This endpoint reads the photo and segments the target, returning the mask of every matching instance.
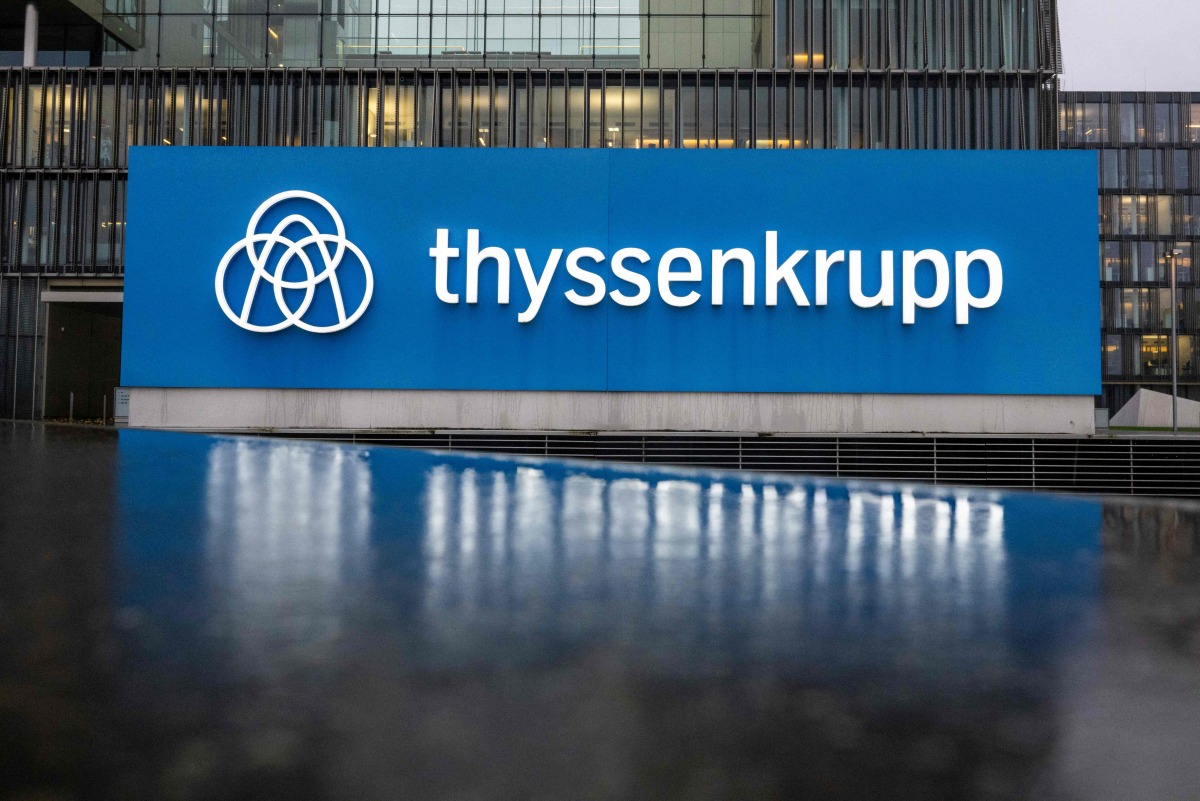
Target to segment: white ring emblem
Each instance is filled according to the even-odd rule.
[[[343,330],[358,320],[366,309],[373,294],[373,273],[368,260],[359,248],[347,239],[342,218],[329,202],[314,193],[298,190],[290,190],[274,195],[262,203],[251,217],[244,238],[230,247],[220,262],[215,279],[215,290],[220,307],[230,320],[245,330],[262,333],[275,332],[294,326],[313,333],[331,333]],[[320,205],[332,219],[336,229],[334,234],[321,233],[310,219],[301,214],[292,214],[283,218],[270,233],[257,232],[262,216],[275,205],[293,199],[309,200]],[[357,257],[365,274],[365,289],[360,305],[348,316],[336,273],[347,250]],[[226,272],[233,259],[244,250],[254,268],[240,314],[234,312],[226,299],[224,281]],[[270,325],[257,325],[248,321],[261,280],[273,285],[275,300],[284,320]],[[313,302],[318,286],[328,280],[339,320],[332,325],[312,325],[302,319]],[[293,258],[297,259],[307,274],[302,280],[284,280],[284,272]],[[294,311],[283,296],[286,289],[304,290],[304,299]],[[284,236],[283,232],[294,223],[307,229],[308,235],[296,240]],[[306,249],[315,245],[324,267],[318,273]],[[275,247],[283,248],[271,272],[266,268]],[[330,244],[336,245],[331,254]]]

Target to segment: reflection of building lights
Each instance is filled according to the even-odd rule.
[[[278,644],[265,641],[266,633],[281,625],[291,636],[321,643],[337,630],[350,591],[366,568],[371,520],[371,472],[360,451],[219,441],[209,451],[206,493],[209,527],[206,537],[206,564],[212,580],[225,587],[220,597],[228,602],[227,621],[243,659],[269,663]]]
[[[638,605],[640,614],[667,616],[681,608],[714,610],[733,603],[751,617],[798,609],[816,621],[829,614],[842,619],[889,619],[902,628],[935,618],[959,629],[992,628],[1005,618],[1004,510],[998,503],[971,494],[927,498],[910,491],[895,494],[833,487],[731,481],[720,479],[628,475],[612,478],[581,473],[558,477],[537,466],[454,469],[442,464],[425,475],[425,616],[456,631],[507,604],[511,614],[536,606],[557,606],[600,594]]]

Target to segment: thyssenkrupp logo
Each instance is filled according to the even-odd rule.
[[[358,320],[367,308],[373,292],[373,273],[368,260],[361,250],[346,238],[345,227],[339,214],[328,201],[312,192],[291,190],[274,195],[262,203],[252,215],[244,238],[230,247],[220,262],[215,279],[216,296],[223,312],[233,322],[245,330],[261,333],[275,332],[294,326],[313,333],[331,333],[344,330]],[[263,216],[275,206],[295,199],[318,204],[332,220],[335,233],[322,233],[307,215],[296,213],[285,215],[270,232],[260,232],[258,228]],[[351,314],[347,313],[337,273],[348,250],[358,260],[365,277],[365,287],[361,301]],[[226,297],[226,273],[234,259],[243,251],[254,269],[239,312],[233,311]],[[257,292],[264,281],[274,287],[275,302],[284,319],[273,324],[261,325],[249,322]],[[327,325],[316,325],[303,320],[323,282],[328,282],[338,321]],[[305,271],[300,279],[285,279],[285,272],[294,259]],[[303,300],[293,310],[284,290],[304,290]],[[285,233],[290,226],[301,226],[308,234],[294,240]]]

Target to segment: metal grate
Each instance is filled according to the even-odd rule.
[[[887,436],[784,436],[760,435],[434,431],[368,431],[360,432],[272,432],[270,436],[442,450],[484,452],[715,468],[801,473],[829,477],[1013,489],[1154,496],[1200,496],[1200,438],[1136,437],[1054,438]]]

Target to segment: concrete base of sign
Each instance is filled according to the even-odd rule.
[[[750,433],[862,433],[1051,434],[1089,435],[1094,433],[1093,399],[1089,396],[997,396],[557,392],[131,388],[128,423],[134,427],[225,431],[419,429],[559,431],[669,431]]]

